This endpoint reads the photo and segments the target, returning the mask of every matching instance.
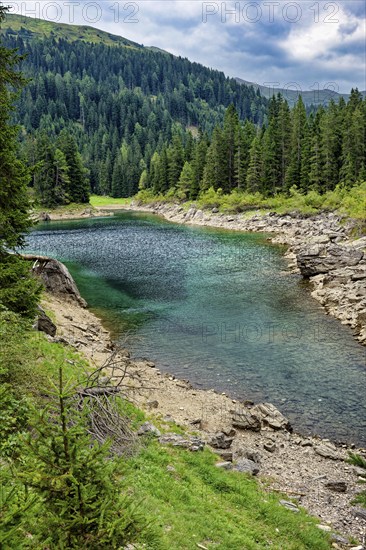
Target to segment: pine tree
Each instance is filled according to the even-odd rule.
[[[17,150],[17,137],[18,129],[9,122],[15,96],[14,90],[18,90],[24,85],[24,79],[15,69],[21,59],[14,50],[5,49],[0,41],[0,290],[0,304],[11,310],[26,316],[33,317],[38,299],[40,289],[35,280],[31,277],[28,264],[15,255],[8,253],[24,245],[24,235],[31,225],[30,206],[27,191],[27,184],[29,180],[29,175],[23,163],[18,159]],[[3,20],[6,12],[4,7],[0,5],[0,25]]]
[[[125,495],[121,479],[123,464],[121,460],[111,456],[107,445],[101,445],[87,433],[87,405],[83,405],[81,411],[75,405],[75,389],[69,384],[64,384],[62,368],[59,370],[59,385],[48,398],[50,403],[47,409],[33,410],[34,418],[32,422],[32,432],[26,439],[23,459],[19,469],[18,476],[28,488],[31,487],[43,500],[48,515],[42,518],[35,534],[43,548],[45,542],[47,547],[75,549],[122,548],[130,542],[136,542],[140,534],[147,526],[142,517],[138,517],[131,499]]]
[[[244,190],[246,187],[246,180],[250,157],[250,151],[251,145],[256,134],[255,125],[249,121],[246,121],[243,126],[240,126],[238,130],[238,142],[235,160],[235,176],[238,189]]]
[[[230,192],[235,187],[237,187],[236,168],[235,157],[236,159],[238,144],[239,118],[235,107],[232,103],[227,109],[225,114],[221,146],[222,150],[219,151],[219,155],[225,162],[222,180],[220,186],[224,192]]]
[[[190,162],[185,162],[178,182],[177,191],[177,197],[183,200],[187,199],[190,195],[194,182],[194,171]]]
[[[208,147],[208,140],[207,135],[200,133],[198,141],[195,146],[193,154],[192,166],[194,174],[194,176],[190,192],[190,198],[194,200],[198,196],[202,183],[203,176],[205,167]]]
[[[250,153],[250,157],[246,181],[247,191],[251,193],[260,192],[262,188],[263,168],[262,145],[261,140],[258,134],[254,139],[251,146]]]
[[[62,130],[58,139],[57,145],[64,155],[68,166],[68,171],[69,183],[68,194],[70,201],[78,203],[85,203],[89,202],[89,184],[86,170],[83,165],[82,159],[77,147],[75,139],[65,130]]]
[[[301,181],[301,174],[302,154],[305,131],[306,120],[307,120],[305,107],[301,95],[299,98],[292,112],[292,129],[290,150],[289,159],[289,164],[285,179],[286,188],[289,189],[293,186],[299,186]]]

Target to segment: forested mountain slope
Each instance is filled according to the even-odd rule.
[[[251,87],[240,85],[233,79],[226,78],[223,73],[179,57],[135,44],[122,38],[115,41],[115,37],[94,29],[56,24],[22,17],[8,16],[3,28],[4,46],[18,49],[21,54],[28,54],[21,68],[31,80],[24,91],[18,104],[19,108],[17,121],[23,126],[23,153],[33,166],[49,164],[48,173],[59,174],[54,143],[62,130],[75,140],[88,173],[91,191],[118,196],[130,196],[136,192],[141,174],[149,168],[152,155],[177,135],[186,140],[185,127],[198,128],[210,134],[215,125],[222,122],[226,108],[233,102],[241,119],[248,119],[259,126],[264,121],[267,101]],[[33,186],[44,194],[48,184],[36,169],[33,173]],[[46,203],[62,203],[63,195],[50,189]]]

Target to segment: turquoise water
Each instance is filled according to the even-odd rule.
[[[127,330],[130,338],[128,346],[136,356],[153,359],[160,369],[189,380],[196,386],[224,391],[239,399],[266,400],[275,404],[290,418],[296,430],[366,445],[366,349],[355,341],[350,330],[325,314],[316,301],[311,298],[308,287],[299,276],[284,273],[286,266],[282,248],[269,244],[265,235],[242,233],[172,224],[153,216],[134,213],[122,213],[109,218],[56,222],[41,225],[29,235],[27,250],[56,257],[67,264],[89,306],[102,316],[116,338],[124,341]]]

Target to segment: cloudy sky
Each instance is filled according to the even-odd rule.
[[[327,87],[346,93],[354,86],[366,91],[366,0],[340,0],[332,1],[300,0],[296,2],[276,0],[235,1],[165,0],[64,0],[18,1],[9,0],[13,12],[67,23],[86,24],[120,35],[145,45],[153,45],[216,69],[223,70],[228,76],[235,76],[260,84],[301,89],[322,89]]]

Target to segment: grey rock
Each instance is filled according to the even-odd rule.
[[[219,468],[228,470],[232,469],[233,466],[231,462],[229,461],[223,461],[225,462],[220,462],[215,464],[216,467]]]
[[[352,509],[352,512],[353,516],[360,518],[366,521],[366,509],[362,508],[354,508],[356,509]]]
[[[273,453],[276,449],[276,444],[273,442],[267,442],[266,444],[265,442],[263,446],[265,450],[271,453]]]
[[[205,444],[200,438],[192,436],[184,437],[180,435],[172,433],[167,433],[169,434],[164,434],[159,438],[159,442],[164,445],[172,445],[172,446],[185,448],[193,452],[198,451],[202,451],[205,445]]]
[[[280,500],[280,504],[293,512],[298,513],[300,512],[299,508],[293,503],[289,501],[284,500]]]
[[[219,209],[215,207],[213,208],[212,209],[212,213],[215,214],[219,212]]]
[[[242,458],[237,460],[236,464],[233,466],[233,470],[243,473],[248,473],[254,476],[258,474],[259,472],[259,468],[257,463],[251,460],[244,458]]]
[[[39,331],[41,331],[53,337],[55,336],[57,331],[57,327],[40,306],[38,306],[38,316],[35,324],[35,328]]]
[[[228,437],[222,432],[217,432],[212,438],[209,442],[210,446],[220,449],[229,449],[233,441],[233,437]]]
[[[325,483],[325,487],[332,491],[336,492],[343,493],[347,491],[347,485],[345,482],[341,481],[330,481]]]
[[[71,301],[76,301],[81,307],[86,307],[87,305],[84,299],[82,298],[76,285],[66,266],[57,260],[41,256],[24,254],[23,258],[34,262],[33,269],[34,274],[41,279],[47,291],[63,299]]]
[[[232,462],[233,460],[233,453],[230,451],[225,451],[217,450],[219,451],[214,451],[223,459],[221,460]]]
[[[363,251],[359,249],[340,245],[332,243],[331,245],[321,246],[316,245],[302,249],[297,255],[297,260],[298,266],[302,275],[307,278],[320,274],[325,274],[332,270],[338,269],[342,267],[355,266],[361,261],[364,255]]]
[[[329,443],[325,442],[321,442],[319,443],[314,445],[313,447],[315,452],[319,455],[323,457],[328,458],[335,460],[337,460],[342,459],[335,446]]]
[[[345,545],[349,545],[349,540],[337,534],[333,533],[332,532],[330,539],[331,537],[331,542],[340,543],[338,544]]]
[[[159,437],[161,436],[161,432],[154,425],[149,422],[144,422],[146,423],[142,424],[137,432],[137,435],[142,436],[140,435],[145,435],[150,434]]]
[[[251,411],[260,421],[263,426],[268,426],[275,430],[286,430],[290,432],[292,431],[292,427],[288,419],[273,405],[269,403],[262,403],[255,406]]]
[[[233,422],[233,427],[244,430],[249,430],[257,432],[261,430],[261,424],[259,418],[251,413],[249,410],[243,409],[239,411],[234,411],[233,418],[232,416]]]

